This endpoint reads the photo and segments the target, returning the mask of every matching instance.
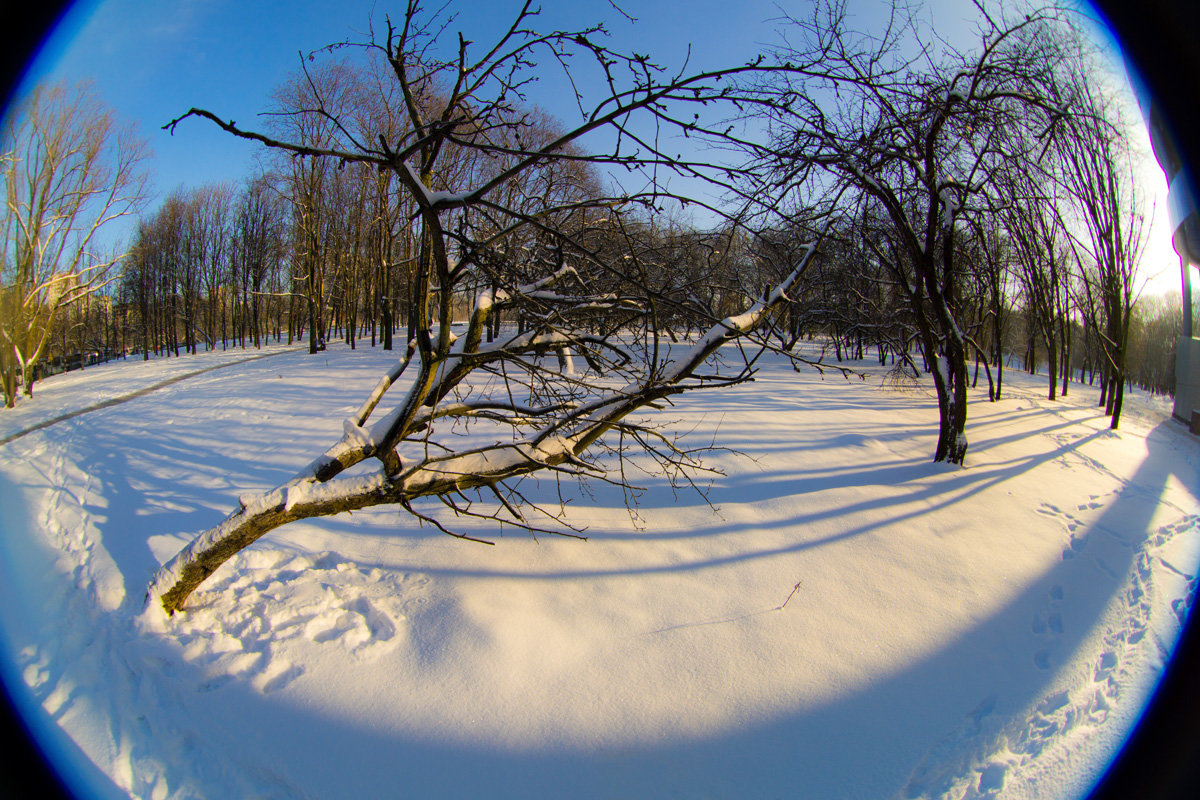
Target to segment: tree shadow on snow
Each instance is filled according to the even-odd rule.
[[[878,487],[889,491],[872,495],[870,499],[826,509],[753,521],[715,521],[711,524],[687,529],[653,530],[588,530],[589,537],[597,541],[689,539],[734,534],[751,540],[764,530],[806,530],[818,523],[839,519],[853,520],[863,515],[871,521],[844,526],[838,532],[818,538],[804,538],[772,548],[750,548],[719,558],[676,562],[630,569],[530,572],[481,569],[434,568],[415,563],[389,564],[393,568],[449,577],[492,577],[546,579],[580,578],[700,570],[794,553],[844,541],[942,509],[998,486],[1006,481],[1079,450],[1084,445],[1106,434],[1100,430],[1042,452],[1008,461],[947,472],[949,468],[926,461],[903,460],[854,468],[793,470],[743,474],[733,478],[720,478],[709,497],[716,507],[732,498],[739,503],[761,503],[807,493]],[[670,507],[670,486],[650,483],[646,496],[660,498],[653,503],[638,503],[642,509]],[[596,496],[599,507],[612,507],[619,502],[619,491],[603,486],[604,494]],[[911,506],[906,510],[887,513],[888,509]],[[343,519],[347,532],[353,523]],[[894,491],[911,484],[912,490]]]
[[[1165,534],[1152,526],[1156,507],[1152,501],[1174,476],[1195,494],[1195,475],[1175,448],[1167,422],[1148,436],[1148,455],[1091,526],[1074,534],[1084,546],[1064,549],[1064,558],[990,617],[923,659],[830,703],[799,712],[783,712],[768,722],[702,737],[666,743],[617,743],[588,752],[552,744],[531,748],[443,743],[370,730],[352,722],[315,715],[303,707],[268,703],[245,687],[234,687],[256,728],[257,758],[276,756],[298,767],[291,777],[316,796],[354,797],[375,791],[381,782],[377,765],[387,765],[385,782],[412,797],[489,797],[570,796],[580,798],[661,796],[766,797],[916,797],[936,795],[955,786],[986,796],[1001,788],[1013,763],[1034,756],[1067,726],[1101,723],[1107,710],[1095,700],[1111,688],[1107,679],[1140,636],[1138,578],[1145,565],[1138,556]],[[1083,664],[1074,661],[1099,616],[1114,603],[1128,607],[1127,621]],[[1087,670],[1094,682],[1065,693],[1060,688],[1063,668]],[[998,481],[1011,470],[1033,466],[1022,462],[959,485],[965,491]],[[1028,642],[1028,648],[1013,649],[1012,642]],[[1038,622],[1057,618],[1047,629]],[[1003,745],[1003,757],[990,758]]]
[[[549,743],[535,747],[435,742],[324,715],[314,708],[279,701],[235,680],[224,685],[218,705],[179,692],[195,731],[153,731],[148,741],[178,741],[179,747],[155,754],[170,787],[187,785],[206,753],[203,742],[233,725],[253,727],[249,750],[211,770],[212,789],[247,781],[283,796],[356,797],[378,794],[379,785],[395,785],[397,796],[430,797],[622,796],[805,797],[919,797],[947,791],[966,774],[973,790],[985,795],[1002,786],[1014,757],[1035,756],[1064,725],[1102,721],[1105,710],[1096,700],[1112,689],[1108,678],[1145,633],[1144,553],[1171,531],[1153,527],[1157,498],[1174,478],[1197,497],[1196,475],[1178,446],[1176,424],[1168,421],[1149,433],[1145,458],[1091,525],[1074,530],[1059,562],[990,617],[911,665],[822,706],[782,712],[762,724],[669,743],[622,743],[587,751]],[[290,474],[286,456],[264,476],[257,464],[232,459],[204,463],[205,480],[185,480],[167,467],[195,470],[197,457],[183,436],[138,443],[138,451],[124,450],[120,430],[81,423],[61,428],[59,446],[71,446],[77,464],[104,487],[91,512],[127,586],[126,612],[141,602],[140,589],[158,564],[145,540],[120,533],[153,530],[195,532],[213,524],[228,512],[230,487],[271,483]],[[1072,421],[1035,430],[1058,444],[1043,452],[952,472],[941,466],[899,458],[863,466],[810,466],[720,478],[712,498],[754,502],[819,491],[887,487],[890,493],[844,507],[792,514],[754,527],[798,530],[835,517],[862,515],[893,524],[959,502],[1047,463],[1075,454],[1106,431],[1060,437]],[[850,526],[834,535],[691,562],[609,571],[540,572],[434,569],[416,563],[385,566],[436,575],[560,580],[664,571],[697,571],[819,547],[876,530],[882,521]],[[746,525],[719,522],[690,531],[597,532],[606,541],[741,534]],[[1097,620],[1116,603],[1130,622],[1093,654],[1080,651]],[[1060,689],[1063,668],[1087,669],[1095,680],[1064,694]],[[186,663],[174,664],[179,687],[200,683],[199,671]],[[824,444],[852,447],[851,433],[832,432]],[[158,486],[132,485],[130,475],[162,475]],[[323,522],[335,530],[354,530],[354,523],[341,517]],[[1014,437],[998,436],[973,445],[983,450]],[[989,758],[1003,736],[1007,758]],[[287,764],[286,780],[263,765]],[[229,708],[240,708],[237,721],[219,716]],[[129,466],[131,457],[152,462],[151,468]],[[899,504],[914,504],[914,511],[886,513]],[[154,498],[170,496],[171,505],[154,506]],[[237,438],[237,422],[221,436]],[[670,490],[652,483],[650,496]]]

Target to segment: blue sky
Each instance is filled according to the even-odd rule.
[[[194,105],[250,126],[256,114],[269,107],[271,90],[299,66],[299,54],[364,32],[371,18],[380,23],[388,10],[398,17],[404,5],[368,0],[177,0],[86,0],[77,4],[31,71],[30,78],[94,82],[105,101],[126,118],[136,120],[154,153],[155,184],[164,192],[176,186],[235,179],[248,172],[259,147],[237,140],[198,120],[180,127],[173,138],[159,127]],[[614,11],[608,0],[545,0],[538,28],[573,28],[604,19],[613,33],[613,41],[669,65],[682,64],[691,43],[693,66],[723,66],[748,60],[763,43],[775,41],[775,26],[768,21],[780,15],[776,0],[692,0],[680,3],[649,0],[626,0],[621,6],[639,21],[633,24]],[[454,0],[450,7],[459,15],[454,27],[480,41],[508,24],[521,4],[512,0]],[[552,84],[536,99],[559,115],[570,113]],[[962,29],[965,9],[958,15],[946,14]],[[877,3],[866,0],[863,14]]]
[[[107,103],[126,119],[134,120],[152,150],[153,181],[159,198],[175,187],[237,180],[251,171],[263,149],[223,133],[202,120],[189,121],[172,136],[160,129],[163,124],[196,105],[247,127],[258,127],[255,115],[270,107],[270,92],[301,63],[298,55],[347,38],[361,38],[371,20],[380,25],[385,14],[402,15],[404,3],[379,0],[83,0],[73,7],[30,70],[26,80],[91,81]],[[544,0],[537,28],[576,28],[603,19],[621,48],[649,54],[668,67],[682,64],[690,46],[692,67],[728,66],[751,58],[764,44],[777,41],[774,23],[782,7],[802,15],[810,4],[804,0],[624,0],[620,6],[638,21],[631,23],[615,11],[609,0]],[[449,7],[458,15],[453,28],[481,42],[508,25],[521,4],[515,0],[451,0]],[[973,10],[965,0],[938,0],[927,4],[927,14],[940,34],[958,42],[971,35]],[[1166,274],[1155,288],[1178,287],[1178,263],[1160,231],[1148,261]],[[562,118],[570,113],[561,89],[548,79],[531,98]],[[850,8],[867,28],[884,5],[883,0],[854,0]],[[1148,180],[1159,177],[1149,170]]]
[[[93,79],[105,100],[127,118],[135,119],[153,149],[156,184],[162,189],[235,178],[247,172],[258,147],[242,142],[197,121],[181,127],[173,138],[158,128],[194,105],[249,126],[256,114],[270,106],[270,91],[299,66],[299,54],[365,31],[369,20],[381,21],[388,4],[366,0],[278,2],[274,0],[104,0],[79,3],[57,40],[51,44],[33,72],[57,80]],[[685,5],[637,2],[627,4],[639,21],[632,25],[613,12],[606,0],[580,0],[569,2],[546,2],[540,27],[557,27],[613,18],[614,33],[631,46],[669,62],[681,57],[692,39],[713,63],[746,56],[772,29],[758,23],[778,13],[770,2],[747,0],[731,16],[727,0],[696,0]],[[508,23],[520,5],[510,1],[456,0],[457,28],[478,39]],[[720,25],[705,23],[724,17]]]

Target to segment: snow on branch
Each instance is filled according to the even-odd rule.
[[[207,111],[194,109],[168,124],[171,131],[186,117],[203,117],[228,132],[293,156],[381,174],[401,185],[395,217],[413,229],[405,239],[409,315],[407,352],[370,391],[330,447],[281,486],[246,499],[221,524],[202,533],[159,571],[147,593],[170,614],[184,607],[188,595],[233,554],[286,522],[382,504],[398,504],[420,521],[465,538],[413,504],[422,497],[438,498],[455,516],[496,519],[471,504],[499,502],[508,512],[516,491],[504,481],[544,469],[576,477],[593,476],[632,488],[583,456],[594,446],[624,459],[629,451],[644,453],[669,476],[695,463],[688,450],[664,446],[634,415],[681,391],[728,386],[751,378],[755,359],[745,356],[729,368],[711,358],[725,344],[749,341],[753,332],[771,323],[816,253],[816,244],[807,244],[785,280],[746,304],[747,293],[736,286],[721,288],[722,303],[688,301],[705,290],[706,277],[683,275],[679,257],[703,267],[707,258],[683,247],[658,226],[656,214],[666,202],[692,202],[714,210],[703,198],[674,194],[658,177],[664,167],[708,182],[736,199],[739,208],[721,214],[728,225],[711,236],[745,237],[767,217],[795,222],[776,199],[750,186],[746,168],[732,162],[680,159],[638,133],[634,116],[749,153],[755,146],[706,118],[718,106],[738,115],[766,100],[734,83],[765,67],[759,61],[722,70],[671,74],[639,54],[622,54],[599,43],[600,27],[538,34],[524,27],[529,8],[476,59],[468,56],[470,42],[460,37],[456,57],[439,60],[432,45],[448,21],[409,2],[402,26],[387,25],[386,40],[362,43],[388,70],[403,101],[400,124],[367,132],[320,97],[294,114],[314,113],[333,126],[332,138],[319,144],[250,132]],[[548,49],[561,66],[587,58],[604,75],[590,112],[580,101],[582,120],[564,128],[522,105],[524,89],[542,67],[530,54]],[[599,167],[622,166],[648,181],[637,193],[606,194]],[[588,153],[583,143],[601,129],[615,135],[615,149]],[[685,106],[700,111],[691,122],[677,113]]]
[[[610,430],[625,429],[624,417],[670,395],[708,385],[723,385],[745,378],[688,382],[722,345],[738,340],[764,324],[783,303],[811,262],[818,245],[809,243],[788,278],[765,293],[745,311],[719,320],[677,358],[660,363],[633,362],[609,375],[592,374],[575,380],[557,374],[525,356],[538,349],[575,347],[584,341],[615,348],[628,357],[630,350],[604,338],[536,328],[482,344],[477,335],[500,306],[496,298],[533,297],[573,273],[566,269],[509,290],[479,292],[472,315],[471,331],[442,359],[446,369],[422,371],[432,377],[415,379],[403,401],[367,428],[368,416],[410,363],[412,352],[385,375],[356,414],[345,421],[343,435],[332,448],[284,484],[268,492],[240,500],[239,507],[216,527],[202,533],[159,570],[146,592],[170,614],[182,608],[189,594],[228,558],[273,529],[293,521],[385,504],[407,507],[422,497],[457,495],[474,488],[492,491],[505,480],[547,468],[575,475],[596,473],[598,468],[579,457]],[[448,418],[498,424],[513,437],[518,429],[544,421],[537,429],[507,442],[458,449],[452,440],[428,438],[438,420]],[[538,404],[518,399],[521,380],[504,381],[501,395],[469,399],[480,388],[465,381],[482,370],[491,375],[501,365],[557,392],[557,400]],[[396,446],[410,440],[421,443],[423,455],[405,464]],[[342,477],[344,470],[373,456],[381,463],[366,474]],[[394,429],[403,410],[414,405],[424,410],[409,416],[397,438]],[[674,458],[669,447],[651,451],[656,458]],[[442,455],[430,455],[429,444],[435,442]],[[651,439],[641,434],[630,438],[645,444]],[[622,385],[612,386],[613,377],[626,376]]]

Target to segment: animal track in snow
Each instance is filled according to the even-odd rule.
[[[1061,610],[1061,602],[1064,597],[1064,591],[1062,585],[1055,585],[1048,591],[1048,602],[1035,616],[1031,625],[1031,631],[1036,635],[1043,637],[1057,638],[1064,633],[1064,625]],[[1034,663],[1040,669],[1045,670],[1050,668],[1052,661],[1050,649],[1039,649],[1034,656]]]
[[[1180,533],[1193,529],[1200,525],[1200,515],[1186,515],[1178,521],[1160,527],[1148,537],[1148,543],[1152,546],[1162,546]]]
[[[1148,546],[1153,547],[1164,544],[1180,531],[1186,530],[1200,522],[1200,517],[1190,516],[1144,535],[1144,531],[1118,531],[1096,521],[1086,521],[1072,512],[1064,510],[1052,504],[1043,502],[1037,510],[1041,514],[1057,519],[1062,524],[1067,540],[1061,556],[1064,561],[1073,559],[1085,551],[1089,533],[1100,533],[1130,550]],[[1092,554],[1091,563],[1096,569],[1110,578],[1121,580],[1123,568],[1114,568],[1111,563],[1112,553],[1110,549],[1110,558],[1106,559],[1098,553]],[[1094,495],[1087,502],[1077,505],[1074,512],[1093,513],[1109,506],[1106,499],[1116,495],[1115,491],[1106,494]],[[1149,573],[1143,570],[1142,579],[1148,579]]]
[[[1082,536],[1077,536],[1077,532],[1084,527],[1084,523],[1078,518],[1069,512],[1063,510],[1052,504],[1043,502],[1036,511],[1040,513],[1058,520],[1063,526],[1067,535],[1067,543],[1062,553],[1063,560],[1074,558],[1078,552],[1082,550],[1086,543],[1086,538]]]
[[[1193,516],[1153,531],[1131,554],[1131,563],[1115,586],[1116,620],[1100,640],[1090,659],[1064,665],[1056,662],[1055,644],[1069,629],[1071,595],[1062,584],[1052,585],[1030,624],[1034,644],[1033,665],[1038,669],[1056,674],[1048,692],[1030,706],[1027,714],[1009,718],[992,713],[997,699],[990,697],[969,713],[962,724],[938,743],[920,764],[899,796],[909,798],[970,799],[993,798],[1002,795],[1010,778],[1074,731],[1086,732],[1104,725],[1121,701],[1122,690],[1149,644],[1153,606],[1151,590],[1155,585],[1154,560],[1167,563],[1150,552],[1173,535],[1197,523]],[[1046,503],[1038,511],[1061,520],[1069,537],[1082,527],[1081,519]],[[1174,607],[1177,614],[1194,595],[1198,578],[1175,570],[1187,580],[1188,598]],[[1091,554],[1097,568],[1116,572],[1095,553]],[[1096,511],[1097,506],[1088,503],[1078,510]],[[1112,544],[1096,548],[1111,553]]]

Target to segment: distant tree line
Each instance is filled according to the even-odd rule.
[[[1161,301],[1137,303],[1135,274],[1146,228],[1133,175],[1129,129],[1086,45],[1060,15],[1044,12],[1010,24],[994,19],[978,52],[936,52],[912,18],[878,39],[850,29],[836,3],[787,23],[797,35],[728,83],[720,95],[773,132],[766,142],[749,144],[703,120],[677,122],[694,140],[742,152],[715,173],[741,207],[736,218],[700,213],[701,226],[664,192],[658,197],[614,196],[608,172],[623,164],[583,153],[573,141],[530,169],[512,169],[522,156],[561,137],[563,125],[511,93],[502,102],[522,123],[484,123],[459,106],[452,126],[423,185],[438,198],[500,175],[502,184],[467,232],[445,231],[452,258],[472,259],[475,273],[454,285],[423,284],[421,202],[399,170],[344,156],[413,135],[414,110],[445,108],[451,86],[430,84],[408,97],[387,59],[330,58],[305,67],[279,85],[261,142],[293,144],[240,184],[179,188],[139,219],[127,254],[50,262],[34,277],[23,254],[45,251],[13,232],[52,228],[21,222],[33,205],[14,194],[31,162],[23,147],[50,139],[45,123],[9,133],[16,146],[5,155],[9,188],[0,362],[8,406],[42,374],[120,355],[159,355],[303,340],[314,353],[334,339],[388,348],[416,337],[423,322],[465,322],[478,290],[498,285],[499,271],[563,258],[556,229],[585,230],[595,257],[612,254],[659,297],[655,323],[670,337],[684,337],[739,309],[784,275],[812,232],[777,215],[789,190],[809,198],[815,182],[837,200],[823,248],[770,331],[776,346],[788,351],[803,339],[821,337],[836,362],[870,357],[896,366],[896,376],[932,373],[942,401],[944,458],[962,460],[954,432],[965,424],[965,389],[985,381],[990,398],[1002,397],[1004,371],[1016,358],[1024,369],[1046,371],[1050,399],[1070,391],[1070,377],[1100,383],[1105,407],[1116,425],[1125,387],[1171,393],[1179,309]],[[34,99],[25,118],[52,115],[69,104],[62,88]],[[127,168],[111,173],[124,188],[121,215],[140,207],[141,189]],[[530,322],[525,309],[492,315],[486,335]],[[926,67],[884,58],[901,45],[926,57]],[[694,178],[704,168],[663,158],[663,163]],[[527,214],[528,225],[514,226],[498,209]],[[479,231],[491,224],[495,235],[482,247]],[[78,131],[83,123],[62,121],[62,131]]]

